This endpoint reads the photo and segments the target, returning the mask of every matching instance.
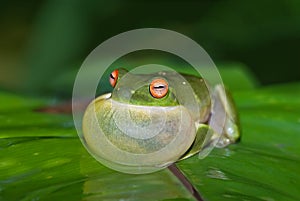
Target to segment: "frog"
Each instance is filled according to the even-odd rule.
[[[213,147],[222,148],[239,141],[241,135],[239,119],[235,104],[228,90],[221,85],[212,86],[203,78],[199,75],[193,75],[171,71],[162,71],[146,74],[134,74],[123,68],[119,68],[112,71],[109,76],[108,81],[113,89],[111,93],[106,93],[95,98],[87,107],[83,117],[82,126],[84,143],[89,152],[101,163],[115,170],[127,173],[140,174],[153,172],[169,166],[169,165],[188,158],[198,154],[200,158],[204,158]]]

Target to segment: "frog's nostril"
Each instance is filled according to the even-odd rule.
[[[130,100],[130,99],[132,96],[134,92],[134,90],[128,89],[130,88],[119,86],[121,87],[115,88],[113,93],[124,100]]]

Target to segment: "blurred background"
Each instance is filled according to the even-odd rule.
[[[2,90],[41,96],[49,96],[70,97],[74,78],[83,61],[88,54],[103,41],[122,32],[138,28],[146,28],[153,27],[169,29],[185,34],[200,44],[208,53],[217,65],[230,64],[247,66],[263,86],[278,83],[300,81],[300,0],[257,1],[220,0],[186,1],[85,1],[75,0],[71,1],[63,0],[34,0],[24,1],[1,1],[0,14],[0,89]]]

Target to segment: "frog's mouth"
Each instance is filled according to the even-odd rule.
[[[112,156],[117,163],[135,165],[142,163],[150,165],[168,162],[173,162],[179,159],[193,143],[195,136],[195,124],[188,110],[182,106],[142,106],[123,103],[110,99],[110,95],[106,94],[95,99],[88,107],[84,118],[83,125],[84,133],[89,133],[84,135],[87,145],[94,151],[101,156],[110,160]]]

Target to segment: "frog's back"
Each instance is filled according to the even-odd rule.
[[[209,87],[203,78],[190,75],[184,75],[185,78],[189,83],[193,89],[194,93],[194,95],[197,101],[200,108],[200,122],[207,122],[210,114],[211,108],[211,98],[209,90]]]

